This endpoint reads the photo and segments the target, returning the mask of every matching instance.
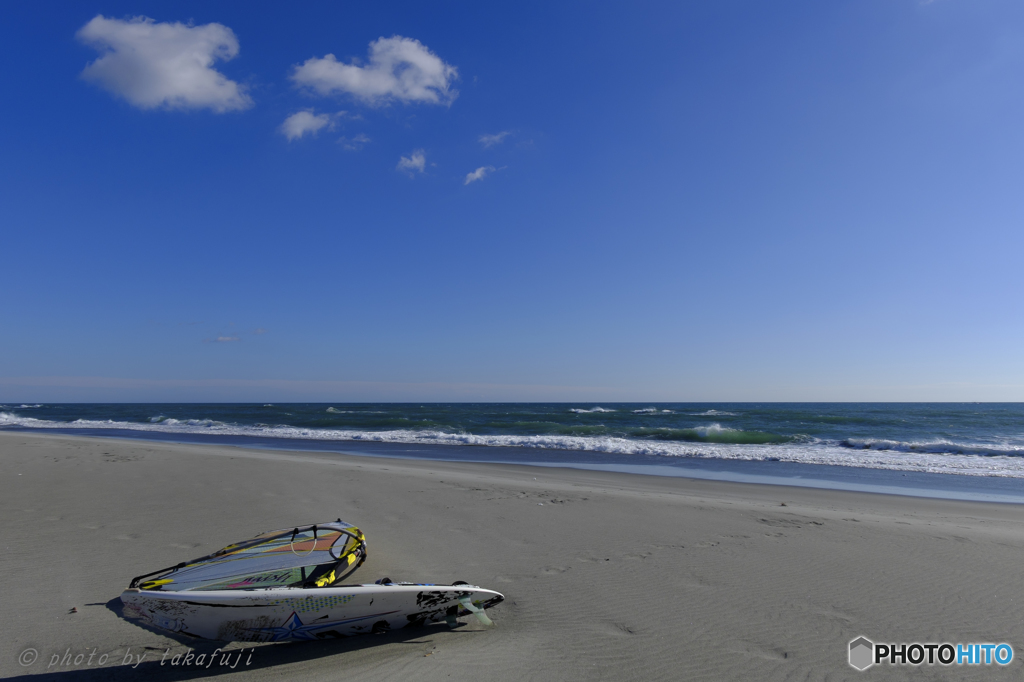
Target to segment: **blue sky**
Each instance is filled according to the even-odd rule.
[[[1010,0],[811,0],[790,2],[642,3],[386,3],[118,2],[10,5],[2,26],[0,210],[0,401],[327,400],[1024,400],[1021,258],[1024,236],[1024,5]]]

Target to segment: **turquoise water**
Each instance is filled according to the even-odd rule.
[[[504,460],[529,461],[543,453],[571,453],[574,462],[601,464],[607,461],[668,464],[685,460],[769,462],[850,467],[901,472],[936,473],[1024,479],[1024,404],[677,403],[519,404],[288,404],[0,404],[0,429],[55,430],[104,435],[233,442],[255,439],[284,448],[317,444],[319,449],[351,450],[356,444],[391,444],[443,446],[449,453],[462,446],[474,446],[474,453],[500,447]]]

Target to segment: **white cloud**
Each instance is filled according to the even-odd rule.
[[[425,169],[425,155],[423,149],[413,150],[409,157],[401,157],[397,165],[397,170],[402,170],[411,173],[415,171],[423,173]]]
[[[511,131],[503,131],[495,134],[483,134],[479,136],[478,140],[485,148],[489,148],[495,145],[502,143],[507,136],[511,135]]]
[[[281,125],[280,130],[290,141],[302,138],[307,132],[315,136],[324,127],[333,127],[332,115],[324,113],[315,115],[314,110],[310,109],[297,112],[288,117]]]
[[[219,343],[232,342],[236,342],[240,340],[240,338],[236,336],[218,336],[212,341]]]
[[[465,178],[464,186],[483,179],[487,175],[497,170],[494,166],[485,166],[478,168],[474,171],[467,174]]]
[[[353,151],[358,151],[367,143],[371,142],[370,138],[364,134],[361,133],[351,138],[341,137],[338,141],[346,150]]]
[[[249,108],[253,104],[244,87],[211,67],[216,61],[233,59],[239,52],[238,39],[230,28],[217,23],[195,26],[178,23],[158,23],[147,17],[137,17],[126,20],[110,19],[98,15],[78,31],[76,38],[100,52],[101,56],[87,66],[82,73],[83,78],[94,83],[140,108],[197,109],[209,108],[218,113]]]
[[[447,64],[417,40],[398,36],[379,39],[370,43],[367,64],[360,66],[357,61],[350,64],[340,63],[332,53],[322,58],[311,58],[294,69],[291,78],[296,84],[307,87],[322,95],[347,93],[370,104],[377,105],[393,101],[450,104],[457,96],[457,91],[451,88],[452,82],[459,77],[456,67]]]

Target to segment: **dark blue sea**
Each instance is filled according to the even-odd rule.
[[[746,481],[769,482],[984,499],[1024,500],[1024,404],[966,403],[810,403],[392,404],[14,404],[0,405],[0,429],[45,430],[86,435],[137,438],[462,461],[495,461]]]

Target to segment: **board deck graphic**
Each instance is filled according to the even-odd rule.
[[[504,598],[500,593],[470,585],[443,585],[388,583],[352,585],[324,588],[290,588],[218,591],[162,592],[130,588],[121,595],[126,618],[137,618],[151,626],[188,636],[215,640],[269,642],[311,640],[393,630],[408,626],[447,621],[451,625],[456,617],[474,615],[486,624],[490,622],[483,611],[502,602]]]

